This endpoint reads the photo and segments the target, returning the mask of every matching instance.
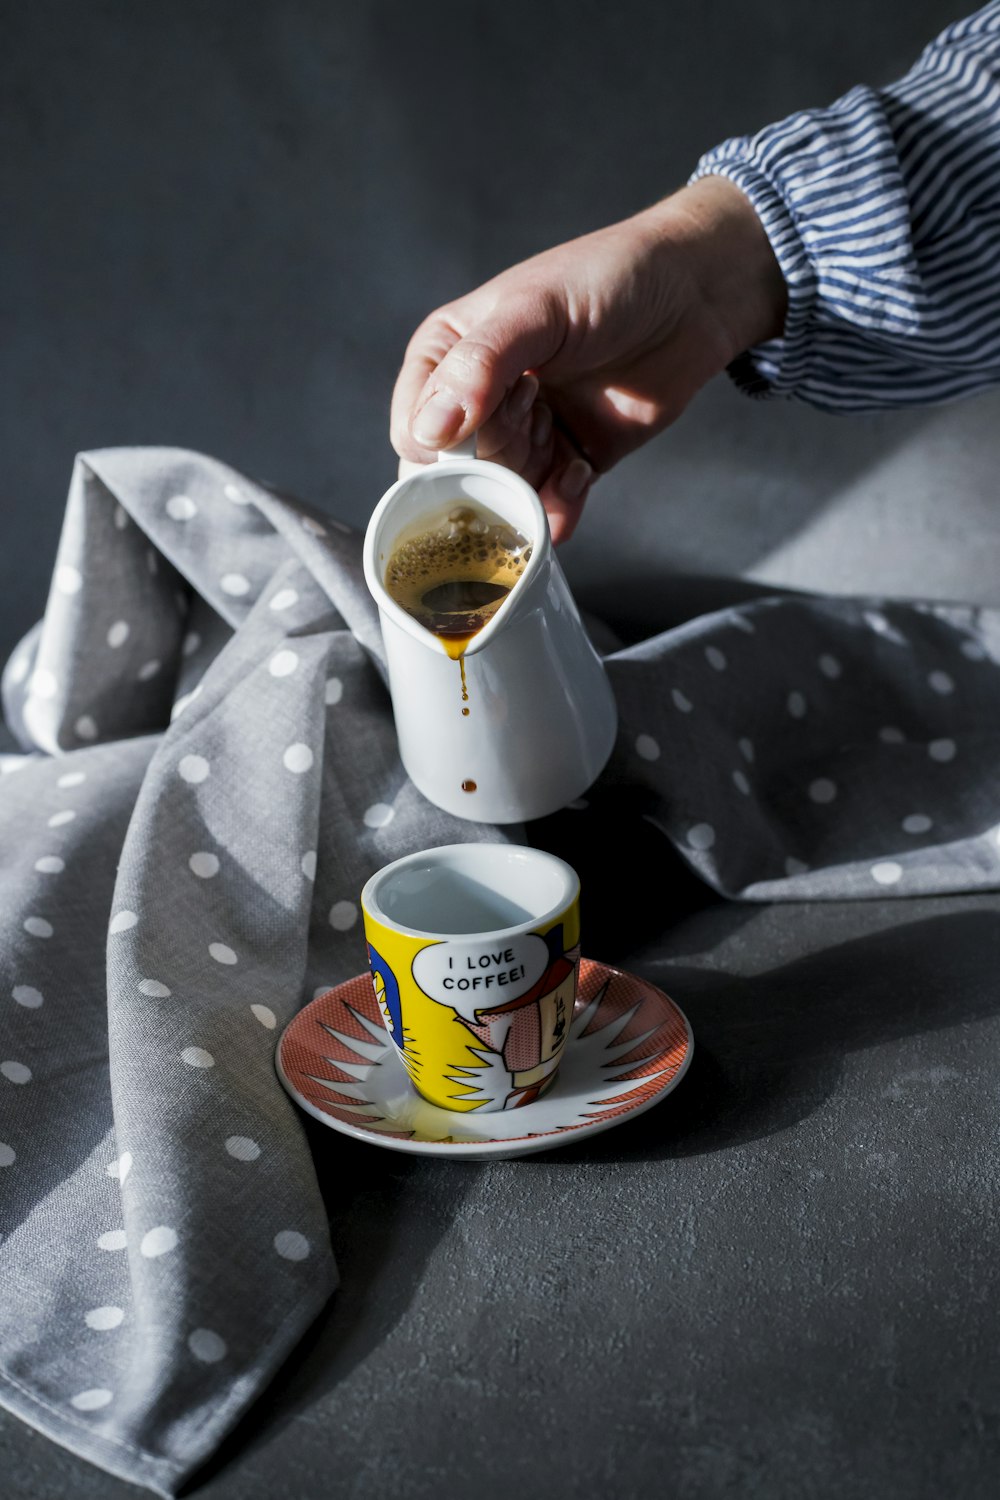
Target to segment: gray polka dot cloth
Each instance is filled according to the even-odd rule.
[[[360,535],[208,457],[174,449],[136,448],[85,453],[76,460],[45,618],[10,656],[3,677],[4,720],[25,753],[0,756],[0,1401],[45,1433],[108,1471],[172,1495],[261,1391],[336,1286],[324,1211],[300,1117],[275,1077],[272,1051],[281,1028],[310,997],[366,967],[357,895],[372,870],[414,848],[470,839],[524,838],[524,830],[463,823],[428,805],[399,766],[375,607],[362,578]],[[618,745],[593,795],[612,798],[618,788],[716,891],[745,899],[851,898],[997,887],[1000,870],[994,773],[1000,752],[1000,618],[986,611],[872,600],[767,599],[710,616],[607,657],[622,716]]]

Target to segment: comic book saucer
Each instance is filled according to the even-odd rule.
[[[368,970],[319,996],[301,1010],[280,1035],[274,1058],[278,1076],[291,1097],[314,1118],[342,1133],[389,1149],[415,1154],[467,1159],[506,1158],[550,1149],[602,1132],[652,1107],[674,1089],[690,1065],[694,1038],[684,1013],[662,990],[640,977],[585,958],[580,961],[578,993],[570,1035],[555,1084],[540,1101],[504,1112],[452,1111],[433,1105],[417,1094],[384,1027]]]

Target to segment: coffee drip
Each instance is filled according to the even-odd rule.
[[[418,622],[440,639],[450,657],[460,659],[471,639],[492,619],[520,578],[531,555],[531,543],[505,521],[482,507],[463,502],[452,505],[436,523],[432,522],[400,541],[392,552],[385,573],[385,587],[392,598]]]

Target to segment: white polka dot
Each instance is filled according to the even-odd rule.
[[[749,738],[743,737],[738,740],[738,747],[741,754],[746,761],[751,764],[754,762],[755,754],[753,743]]]
[[[947,695],[953,693],[955,686],[954,680],[946,671],[936,670],[929,674],[928,682],[933,691],[941,695]]]
[[[45,939],[52,937],[54,930],[52,924],[46,919],[35,916],[29,916],[23,923],[24,930],[33,936]]]
[[[51,816],[47,821],[47,827],[54,828],[67,824],[75,819],[76,815],[75,811],[71,809],[65,809]]]
[[[732,779],[737,789],[744,795],[749,795],[751,789],[748,779],[742,770],[737,769],[732,772]]]
[[[969,660],[978,662],[987,659],[987,653],[980,643],[971,639],[962,642],[960,649],[962,654]]]
[[[706,851],[714,845],[716,835],[713,827],[707,823],[700,823],[689,828],[686,835],[688,844],[697,851]]]
[[[112,1305],[106,1305],[89,1310],[85,1315],[86,1325],[94,1331],[106,1331],[118,1327],[124,1319],[124,1311],[119,1307]]]
[[[168,998],[171,994],[170,988],[161,982],[153,979],[146,978],[139,980],[138,987],[139,991],[145,995],[154,998]]]
[[[807,702],[803,694],[797,691],[793,691],[788,695],[787,702],[787,708],[789,713],[793,718],[800,719],[806,715],[807,711]]]
[[[312,767],[314,759],[312,750],[305,743],[297,742],[289,746],[285,751],[283,757],[283,764],[289,771],[298,774],[304,773]]]
[[[871,867],[871,875],[876,882],[881,885],[892,885],[899,881],[903,873],[901,865],[894,861],[886,861],[877,863]]]
[[[879,739],[886,744],[899,744],[905,742],[905,736],[903,731],[894,726],[885,726],[879,730]]]
[[[16,1161],[16,1153],[12,1147],[5,1143],[0,1142],[0,1168],[5,1168],[10,1166]]]
[[[98,1247],[103,1251],[110,1252],[125,1249],[127,1242],[127,1237],[124,1230],[111,1230],[100,1235],[97,1240]]]
[[[791,878],[807,873],[809,869],[808,865],[799,859],[790,856],[785,859],[784,866],[786,875]]]
[[[346,931],[350,929],[356,924],[358,917],[358,909],[355,903],[349,900],[342,900],[335,903],[331,908],[329,914],[329,922],[332,928],[338,931]]]
[[[229,573],[222,576],[220,580],[220,587],[225,594],[235,597],[245,596],[250,590],[251,586],[250,581],[243,575],[239,573]]]
[[[325,527],[317,521],[307,516],[302,518],[302,526],[306,531],[315,536],[320,537],[326,536],[327,532]]]
[[[310,881],[314,881],[315,879],[317,864],[317,854],[315,850],[309,850],[302,856],[301,863],[302,874]]]
[[[178,765],[178,771],[182,779],[191,784],[198,784],[204,781],[210,774],[210,764],[204,757],[192,754],[183,756]]]
[[[28,673],[30,662],[28,653],[23,653],[13,658],[8,670],[11,683],[16,685],[23,682]]]
[[[637,737],[635,743],[635,749],[640,758],[650,762],[655,761],[659,758],[661,753],[659,744],[651,735],[643,733]]]
[[[675,688],[671,690],[671,698],[676,708],[683,713],[690,713],[693,708],[693,704],[681,690]]]
[[[180,522],[185,522],[193,518],[197,513],[198,507],[190,497],[184,494],[176,494],[167,499],[165,507],[168,515],[174,520]]]
[[[818,658],[818,663],[821,673],[829,679],[833,680],[839,678],[842,673],[842,666],[838,659],[832,655],[828,654],[823,654]]]
[[[837,788],[835,783],[827,778],[818,778],[809,785],[808,794],[813,803],[826,804],[831,802],[837,797]]]
[[[180,1055],[183,1062],[191,1068],[208,1069],[215,1065],[214,1056],[206,1050],[198,1047],[189,1047],[184,1049]]]
[[[281,650],[272,657],[269,663],[269,671],[271,675],[278,678],[288,676],[295,672],[299,661],[298,655],[294,651],[288,650]]]
[[[228,946],[219,942],[209,943],[209,954],[216,962],[226,965],[235,965],[238,961],[237,954]]]
[[[11,1083],[22,1085],[31,1081],[33,1075],[31,1069],[25,1065],[14,1060],[0,1061],[0,1073]]]
[[[196,653],[202,643],[202,639],[200,635],[197,631],[189,631],[184,637],[182,644],[182,653],[185,657],[189,657]]]
[[[220,1335],[209,1329],[200,1328],[193,1331],[187,1341],[192,1355],[200,1361],[206,1363],[214,1363],[223,1359],[227,1352],[227,1345]]]
[[[161,671],[161,662],[156,659],[152,659],[143,664],[137,674],[137,679],[142,682],[150,681]]]
[[[937,762],[946,763],[954,759],[957,748],[955,742],[949,738],[941,738],[931,742],[928,747],[928,755]]]
[[[217,856],[213,853],[205,851],[200,851],[191,855],[188,862],[190,870],[198,877],[204,879],[212,878],[218,874],[220,867],[220,862]]]
[[[161,1225],[151,1229],[144,1235],[140,1244],[140,1253],[147,1258],[156,1258],[172,1251],[178,1243],[178,1237],[176,1232],[172,1227]]]
[[[377,829],[384,827],[395,817],[395,809],[388,804],[377,802],[368,807],[363,814],[363,821],[368,828]]]
[[[61,788],[71,788],[83,783],[86,779],[86,773],[80,772],[71,772],[60,776],[57,781],[57,786]]]
[[[291,588],[280,589],[273,597],[269,606],[273,611],[282,611],[294,605],[298,600],[299,596],[296,590]]]
[[[65,868],[65,861],[57,856],[43,856],[35,862],[34,869],[41,873],[54,874],[61,873]]]
[[[78,569],[69,565],[62,565],[57,568],[54,579],[57,590],[66,595],[75,595],[82,587],[83,581],[82,576]]]
[[[189,705],[201,692],[201,684],[200,684],[189,693],[178,698],[173,705],[171,711],[171,722],[184,712]]]
[[[117,529],[122,530],[127,526],[129,517],[120,504],[115,506],[113,517],[114,524]]]
[[[126,931],[134,927],[138,921],[138,915],[133,911],[124,908],[114,916],[109,926],[109,933],[116,934]]]
[[[705,657],[711,667],[715,670],[720,672],[726,669],[727,665],[727,659],[723,652],[718,648],[714,646],[708,646],[705,650]]]
[[[74,730],[78,738],[85,740],[92,740],[97,738],[98,732],[98,726],[92,715],[84,714],[77,719],[74,726]]]
[[[97,1387],[85,1390],[78,1393],[71,1398],[71,1405],[79,1411],[91,1411],[100,1409],[108,1405],[113,1400],[113,1394],[109,1389]]]
[[[917,835],[927,832],[933,827],[933,820],[925,814],[912,814],[905,817],[902,821],[902,829],[909,834]]]
[[[58,691],[58,683],[54,674],[47,669],[38,668],[33,673],[29,682],[28,690],[31,695],[37,698],[46,700],[54,698]]]
[[[107,1165],[106,1170],[107,1175],[118,1180],[123,1183],[127,1178],[133,1164],[133,1158],[130,1152],[124,1152],[119,1158]]]
[[[15,1002],[26,1008],[37,1008],[43,1004],[43,994],[35,987],[24,985],[15,985],[12,991],[12,996]]]
[[[341,701],[343,694],[343,682],[337,677],[332,677],[326,682],[325,691],[325,702],[327,706],[333,706],[337,704]]]
[[[240,1161],[248,1162],[256,1160],[261,1155],[261,1149],[258,1143],[251,1138],[239,1135],[235,1135],[226,1139],[225,1148],[228,1154]]]
[[[261,1025],[270,1030],[275,1028],[277,1024],[277,1019],[274,1012],[267,1006],[260,1004],[252,1004],[250,1007],[251,1012]]]
[[[231,483],[226,483],[223,488],[223,492],[226,498],[232,503],[239,506],[248,506],[251,502],[250,497],[235,485]]]
[[[283,1230],[276,1235],[273,1242],[277,1253],[284,1258],[291,1261],[301,1261],[308,1257],[310,1250],[309,1240],[299,1232],[292,1230]]]
[[[884,638],[890,640],[899,645],[907,645],[906,639],[899,630],[894,627],[883,614],[875,611],[865,611],[863,617],[872,630]]]
[[[114,649],[120,648],[128,638],[130,633],[130,626],[125,620],[118,620],[109,629],[106,637],[108,646]]]

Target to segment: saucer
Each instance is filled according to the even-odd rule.
[[[675,1087],[690,1065],[694,1038],[684,1013],[663,991],[639,976],[584,958],[580,962],[577,1005],[556,1082],[541,1100],[506,1112],[448,1111],[430,1103],[417,1094],[384,1027],[368,970],[319,996],[301,1010],[283,1031],[274,1054],[277,1074],[291,1097],[314,1118],[342,1133],[389,1149],[416,1154],[468,1159],[507,1158],[549,1149],[602,1132],[652,1107]]]

